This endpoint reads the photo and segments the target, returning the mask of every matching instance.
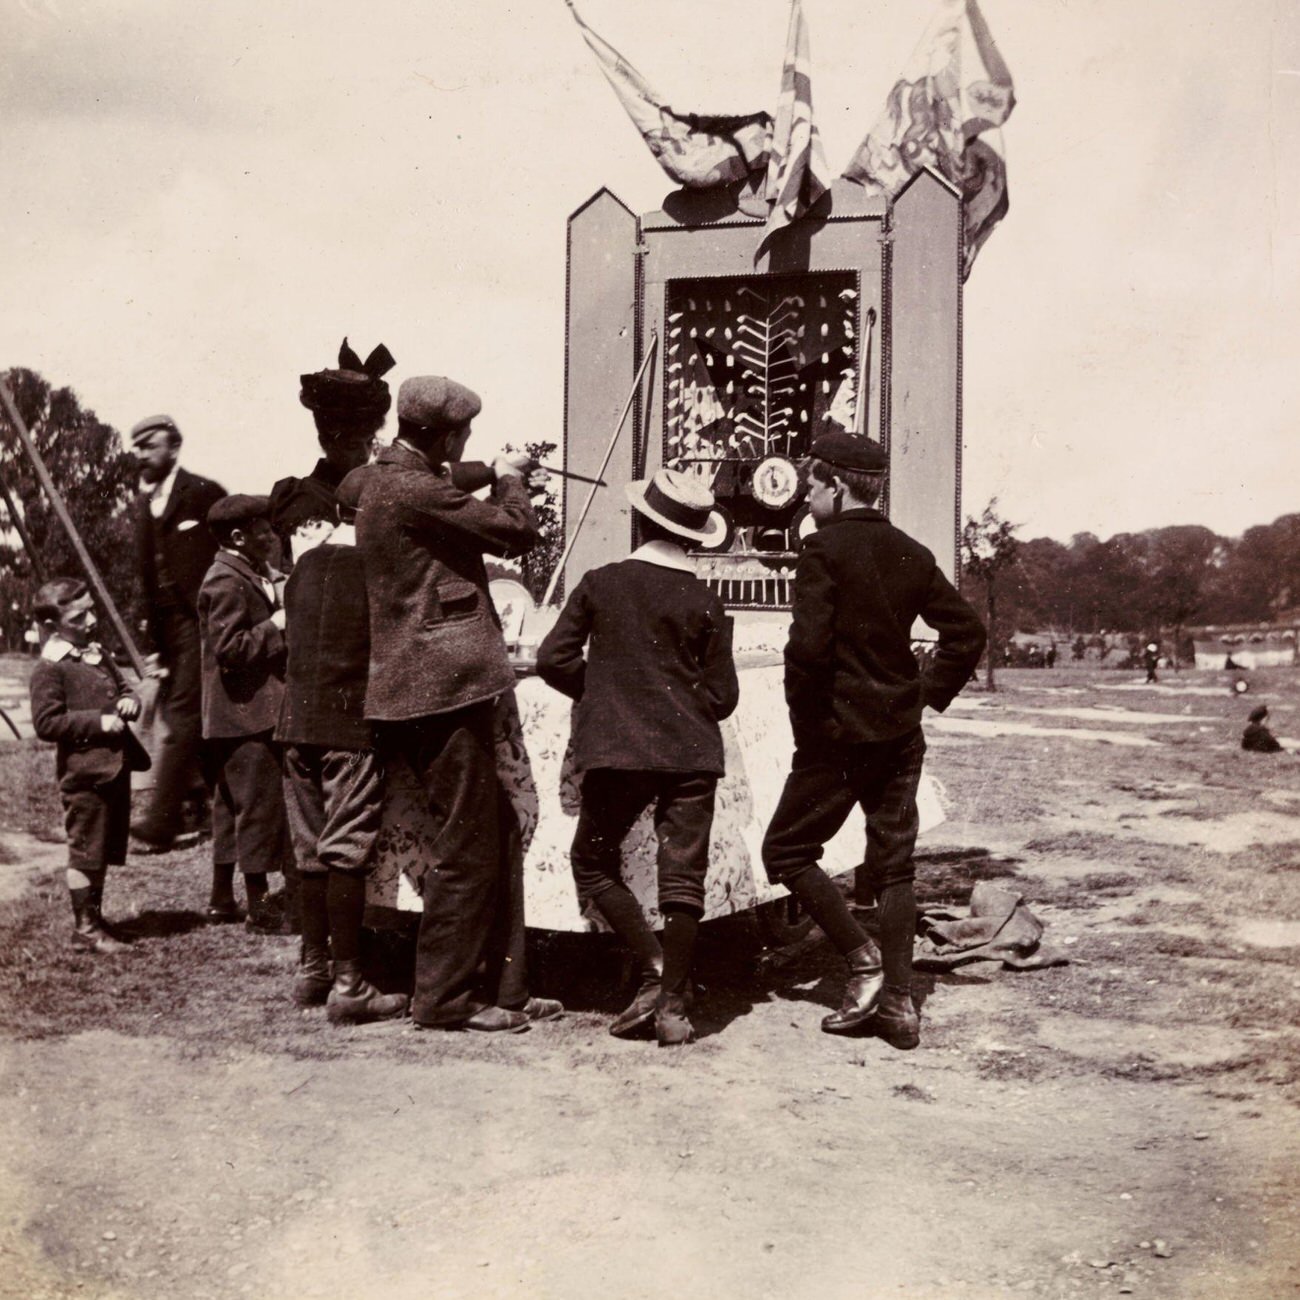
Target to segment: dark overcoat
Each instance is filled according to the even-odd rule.
[[[797,747],[829,743],[880,742],[901,736],[919,726],[924,705],[943,711],[970,678],[984,647],[986,636],[981,619],[941,573],[931,552],[871,508],[854,508],[820,525],[804,544],[797,565],[792,624],[785,652],[785,689]],[[938,633],[938,646],[927,671],[922,674],[911,648],[912,627],[918,617]]]
[[[460,709],[493,698],[514,685],[514,675],[488,591],[484,554],[507,558],[525,554],[535,543],[538,531],[522,477],[507,474],[493,484],[490,498],[484,502],[454,486],[446,466],[432,466],[423,456],[398,444],[383,449],[374,464],[352,472],[359,477],[357,536],[364,563],[370,619],[371,649],[365,716],[376,721],[405,721]]]
[[[287,662],[284,694],[275,738],[284,743],[316,745],[331,749],[355,751],[371,747],[371,730],[363,715],[370,649],[366,587],[361,554],[356,546],[325,543],[306,552],[297,562],[285,588]]]
[[[106,785],[124,770],[147,770],[150,765],[149,757],[129,727],[118,733],[104,732],[101,716],[113,712],[116,698],[129,693],[103,663],[89,664],[76,651],[57,661],[42,658],[35,664],[29,684],[33,725],[38,738],[57,745],[56,774],[65,795]]]
[[[241,556],[224,548],[217,553],[200,589],[198,603],[202,650],[202,712],[203,736],[208,739],[231,738],[272,731],[278,720],[283,689],[285,642],[283,632],[270,620],[277,605],[262,576]]]
[[[171,492],[161,516],[156,520],[149,509],[149,497],[141,493],[136,500],[135,531],[138,569],[152,634],[160,598],[157,558],[161,552],[177,598],[191,614],[196,613],[199,589],[216,553],[217,545],[206,524],[206,516],[211,505],[227,495],[226,490],[215,482],[178,467]]]
[[[720,600],[694,574],[633,557],[586,573],[569,597],[559,619],[538,650],[538,673],[550,686],[575,699],[573,743],[575,766],[579,772],[596,768],[724,774],[723,745],[718,723],[735,711],[739,689],[731,648],[731,623]]]

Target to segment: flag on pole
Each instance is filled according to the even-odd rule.
[[[942,0],[941,6],[888,98],[884,111],[858,149],[843,176],[894,196],[926,165],[940,173],[961,191],[964,217],[964,277],[969,275],[978,251],[1008,209],[1006,170],[999,131],[1015,104],[1012,80],[975,0]]]
[[[765,193],[769,213],[760,250],[774,234],[804,214],[830,187],[831,179],[820,138],[812,117],[811,66],[807,26],[803,16],[801,0],[792,1],[781,87],[775,120],[770,132]]]
[[[762,169],[767,160],[767,139],[772,122],[768,114],[762,112],[740,115],[703,115],[675,112],[635,68],[586,24],[571,0],[566,0],[588,46],[656,160],[671,179],[688,188],[707,188],[737,182]]]

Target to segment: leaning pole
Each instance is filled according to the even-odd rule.
[[[143,678],[146,674],[146,665],[127,626],[84,543],[5,383],[0,379],[0,400],[55,513],[74,548],[88,581],[127,653],[136,672]]]

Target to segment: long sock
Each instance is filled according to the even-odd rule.
[[[699,911],[687,905],[667,904],[663,910],[665,924],[662,937],[663,967],[662,987],[665,994],[679,994],[683,992],[690,976],[700,917]]]
[[[365,877],[346,872],[333,870],[328,873],[327,897],[329,930],[335,961],[359,961],[361,956],[361,935],[365,901],[366,884]]]
[[[256,904],[266,897],[269,887],[266,873],[245,873],[244,878],[246,897],[250,906]]]
[[[643,975],[651,970],[662,971],[663,953],[658,940],[646,921],[640,906],[631,891],[621,884],[615,884],[595,895],[592,901],[597,909],[616,934],[632,951]]]
[[[846,954],[868,942],[870,938],[853,916],[837,885],[819,866],[810,865],[783,882],[809,913],[831,942],[841,954]]]
[[[303,873],[301,880],[302,939],[304,948],[325,949],[329,944],[330,927],[327,909],[327,874],[323,872]]]
[[[90,904],[90,889],[86,887],[70,888],[70,899],[75,921],[79,928],[87,914]]]
[[[218,907],[234,905],[233,883],[235,870],[235,863],[214,863],[212,871],[212,882],[210,894],[210,906]]]
[[[106,869],[100,869],[92,872],[88,870],[84,873],[87,879],[90,893],[90,904],[96,909],[101,909],[104,890],[106,873]]]
[[[912,961],[916,922],[916,907],[913,881],[908,880],[886,886],[879,894],[880,951],[885,985],[897,989],[910,989],[912,980]]]

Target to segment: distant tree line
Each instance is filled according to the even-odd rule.
[[[1078,533],[1066,544],[1045,537],[1018,542],[1010,559],[995,575],[999,633],[1003,638],[1015,631],[1057,630],[1071,636],[1125,631],[1180,644],[1188,626],[1271,621],[1300,605],[1300,514],[1287,514],[1268,524],[1253,527],[1238,539],[1223,537],[1200,525],[1180,525],[1115,535],[1104,541],[1091,533]],[[964,592],[979,609],[987,606],[987,575],[968,561],[964,571]],[[991,527],[987,510],[982,526]]]

